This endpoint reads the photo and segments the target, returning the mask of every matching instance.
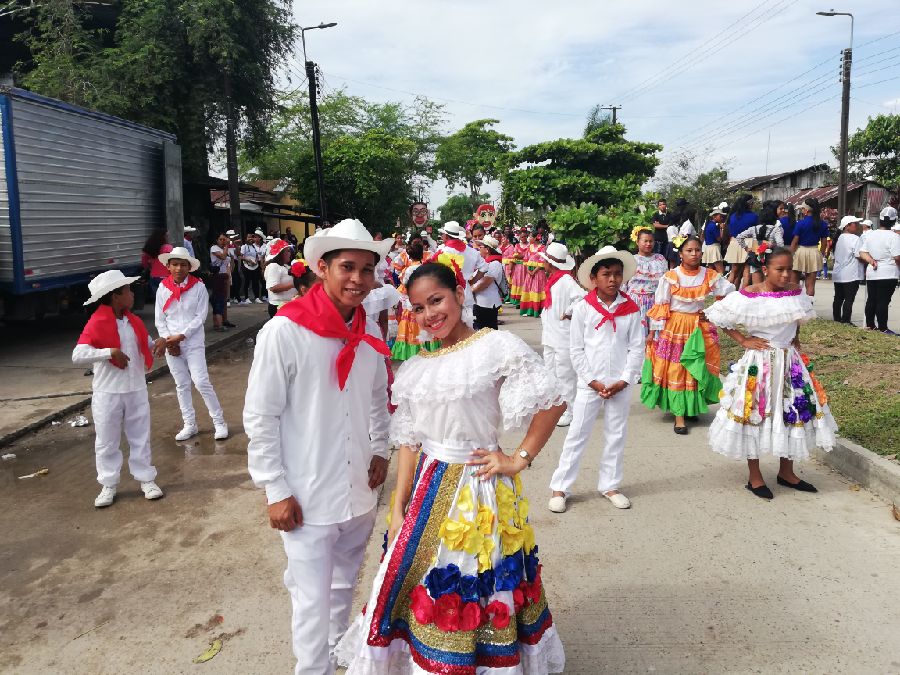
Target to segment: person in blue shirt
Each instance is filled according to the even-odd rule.
[[[749,227],[756,226],[759,222],[758,215],[753,212],[754,198],[751,194],[745,194],[738,197],[732,208],[732,212],[728,220],[728,232],[730,240],[725,256],[725,260],[731,267],[728,279],[736,288],[740,287],[744,275],[747,252],[736,242],[736,237]],[[745,283],[750,283],[748,278]]]
[[[707,266],[711,266],[720,274],[724,274],[724,265],[721,247],[721,242],[726,214],[721,208],[714,208],[710,214],[710,220],[706,223],[703,233],[704,245],[703,243],[702,264]]]
[[[813,298],[815,291],[816,273],[822,269],[825,243],[829,235],[828,223],[820,218],[821,206],[815,198],[807,198],[798,208],[801,218],[796,222],[791,243],[791,248],[794,253],[793,269],[795,283],[799,283],[800,276],[805,274],[805,284],[807,295]]]
[[[777,213],[778,219],[783,231],[785,246],[788,248],[793,240],[793,236],[796,219],[795,208],[793,204],[788,204],[784,202],[779,202]]]

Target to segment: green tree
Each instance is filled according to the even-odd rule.
[[[679,198],[685,199],[690,205],[690,216],[693,222],[698,228],[705,223],[708,212],[729,195],[728,162],[720,162],[708,168],[704,166],[703,158],[686,152],[676,154],[664,164],[656,181],[657,189],[669,203],[670,209]]]
[[[477,199],[484,183],[497,179],[502,171],[502,163],[513,148],[512,138],[493,129],[493,125],[500,124],[498,119],[483,119],[468,123],[461,129],[443,140],[437,148],[435,166],[439,174],[444,177],[451,189],[457,186],[466,188],[473,200]]]
[[[473,214],[478,205],[490,202],[490,194],[481,194],[473,199],[470,195],[462,194],[456,194],[448,198],[445,204],[438,208],[442,222],[453,220],[463,224],[474,216]]]
[[[848,140],[848,163],[854,173],[861,177],[869,177],[896,192],[900,189],[900,114],[882,114],[869,119],[866,127],[853,133]],[[839,157],[836,150],[834,156]]]

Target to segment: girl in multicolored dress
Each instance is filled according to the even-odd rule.
[[[717,330],[703,315],[706,298],[712,295],[720,299],[734,290],[734,286],[714,270],[701,266],[701,241],[693,235],[684,240],[679,249],[682,264],[663,275],[656,293],[654,305],[647,314],[651,332],[641,378],[641,401],[650,409],[657,407],[675,415],[674,433],[682,435],[687,434],[686,418],[694,421],[699,414],[708,410],[708,404],[718,402],[721,385],[719,378],[719,348]]]
[[[538,552],[519,473],[531,464],[548,440],[564,408],[559,383],[532,349],[511,332],[483,329],[475,333],[461,321],[464,292],[450,267],[428,262],[412,273],[407,287],[418,324],[440,340],[445,347],[435,353],[422,353],[399,368],[393,389],[393,401],[399,406],[392,419],[391,441],[399,447],[397,488],[393,497],[385,549],[369,601],[336,649],[338,663],[349,664],[348,675],[385,675],[389,673],[452,673],[461,675],[522,673],[533,675],[563,672],[565,654],[545,598]],[[508,430],[528,424],[528,429],[516,450],[508,455],[498,448],[501,427]]]
[[[502,234],[500,240],[500,249],[502,257],[502,262],[508,286],[510,290],[508,297],[503,300],[507,302],[511,301],[512,291],[512,280],[514,265],[514,260],[515,246],[509,239],[506,234]]]
[[[668,270],[668,263],[663,255],[653,253],[654,243],[654,233],[648,229],[642,229],[637,232],[637,239],[638,253],[634,255],[637,266],[636,272],[626,283],[622,290],[634,300],[640,309],[642,321],[645,325],[645,334],[649,333],[649,327],[646,322],[647,313],[653,305],[657,289],[661,278]]]
[[[776,482],[781,486],[805,492],[816,492],[816,488],[796,475],[793,468],[794,461],[808,458],[812,447],[818,446],[830,451],[835,443],[836,424],[829,410],[827,394],[814,375],[813,365],[800,350],[798,326],[815,318],[812,300],[797,284],[791,283],[793,256],[788,248],[775,248],[762,259],[765,281],[740,290],[713,304],[705,312],[707,318],[745,348],[744,356],[733,365],[724,382],[720,408],[709,430],[709,441],[713,450],[728,457],[748,460],[749,476],[746,488],[759,498],[772,499],[773,495],[762,476],[758,461],[762,454],[771,454],[781,459]],[[747,329],[747,336],[736,329],[740,325]]]
[[[416,355],[420,350],[433,351],[439,347],[440,343],[421,330],[412,312],[405,284],[415,270],[421,265],[424,252],[421,239],[416,239],[409,245],[405,254],[409,256],[409,263],[406,267],[398,290],[401,296],[401,310],[397,328],[397,336],[391,347],[391,360],[404,361]]]
[[[520,307],[522,294],[526,283],[527,275],[527,270],[525,264],[528,254],[528,249],[527,230],[523,226],[518,235],[518,240],[514,247],[512,257],[513,261],[510,288],[510,295],[511,303],[517,307]]]
[[[519,307],[521,316],[539,317],[543,307],[547,277],[545,262],[542,255],[546,251],[546,247],[540,243],[539,232],[535,229],[530,232],[528,242],[528,248],[524,264],[527,274]]]

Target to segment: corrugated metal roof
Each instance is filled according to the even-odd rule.
[[[785,201],[792,204],[798,204],[808,198],[814,198],[821,204],[837,197],[839,190],[839,185],[828,185],[815,188],[802,190],[788,197]],[[854,182],[847,185],[847,192],[849,193],[867,185],[867,182]]]

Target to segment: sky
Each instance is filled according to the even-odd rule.
[[[805,167],[820,162],[835,163],[830,147],[839,141],[841,98],[839,78],[841,51],[850,44],[850,17],[820,17],[814,12],[832,9],[854,13],[855,23],[850,115],[850,133],[876,114],[900,112],[900,2],[896,0],[737,0],[727,3],[699,0],[675,3],[670,0],[557,0],[551,3],[528,0],[294,0],[294,17],[302,27],[337,21],[337,27],[306,32],[307,55],[321,66],[326,91],[338,89],[376,101],[413,101],[416,93],[444,104],[449,133],[476,119],[499,118],[497,129],[513,137],[517,146],[582,134],[587,114],[593,105],[621,105],[617,119],[627,126],[627,138],[663,144],[662,163],[684,149],[698,154],[704,167],[723,160],[730,165],[730,177],[737,179]],[[303,55],[298,41],[295,58],[283,75],[299,85]],[[433,209],[441,205],[449,194],[444,182],[437,182],[427,196]],[[492,199],[499,199],[499,187],[490,185]]]

